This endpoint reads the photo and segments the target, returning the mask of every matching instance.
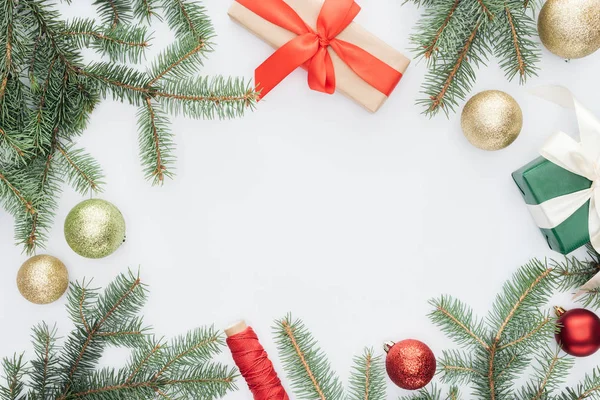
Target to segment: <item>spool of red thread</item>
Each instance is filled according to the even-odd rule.
[[[232,354],[235,363],[239,369],[241,374],[244,378],[255,400],[289,400],[289,398],[264,348],[260,343],[256,334],[252,328],[247,326],[245,322],[242,321],[225,330],[227,344]]]

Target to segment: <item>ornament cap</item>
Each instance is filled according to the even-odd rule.
[[[383,348],[386,353],[388,353],[390,350],[395,344],[396,343],[392,341],[388,341],[384,343]]]
[[[566,313],[566,311],[563,307],[557,306],[554,307],[554,308],[556,316],[559,317]]]

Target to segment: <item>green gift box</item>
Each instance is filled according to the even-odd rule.
[[[593,182],[586,178],[566,170],[542,157],[540,157],[513,173],[512,177],[519,188],[527,204],[536,205],[554,198],[590,188]],[[567,254],[590,242],[588,221],[589,213],[589,200],[566,220],[553,229],[540,229],[551,249],[563,254]]]

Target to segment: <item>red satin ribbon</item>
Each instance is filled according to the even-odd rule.
[[[283,0],[236,0],[241,5],[270,22],[298,35],[281,47],[255,70],[255,81],[262,98],[294,70],[300,66],[305,66],[308,71],[308,84],[311,89],[330,94],[334,92],[336,87],[334,66],[327,49],[330,45],[338,55],[356,74],[370,85],[388,97],[402,77],[401,73],[361,48],[348,42],[338,39],[337,35],[349,25],[360,11],[360,7],[352,0],[325,0],[318,18],[316,32],[300,18],[298,14]]]

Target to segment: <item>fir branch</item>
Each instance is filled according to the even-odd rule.
[[[414,394],[400,397],[399,400],[442,400],[442,394],[441,390],[434,385],[433,384],[430,388],[426,388],[420,389]],[[453,387],[450,389],[450,393],[454,396],[454,399],[458,399],[458,390]],[[452,397],[448,397],[447,399],[452,399]]]
[[[198,42],[202,42],[209,41],[214,35],[214,30],[204,8],[197,3],[187,0],[162,0],[162,6],[166,22],[178,38],[191,37]]]
[[[173,340],[169,346],[165,348],[161,362],[161,367],[153,377],[153,381],[156,381],[164,375],[168,375],[184,368],[196,367],[200,361],[208,360],[217,353],[224,342],[223,338],[213,327],[197,329],[189,332],[185,336],[181,336]]]
[[[156,10],[159,8],[159,3],[158,5],[159,0],[133,0],[133,9],[134,17],[140,19],[145,19],[149,22],[152,17],[159,17]]]
[[[385,370],[383,360],[381,356],[374,356],[373,349],[365,349],[363,355],[354,358],[354,364],[350,379],[350,384],[348,398],[350,400],[374,400],[385,399],[386,388],[385,381]]]
[[[50,328],[44,322],[33,328],[33,340],[36,357],[36,359],[31,362],[32,366],[31,371],[31,388],[29,394],[29,398],[43,400],[49,397],[49,394],[53,393],[58,383],[59,370],[58,367],[58,358],[56,342],[57,327]]]
[[[326,356],[318,346],[316,341],[300,320],[292,320],[291,314],[276,322],[274,332],[280,356],[294,392],[299,398],[327,400],[334,400],[341,399],[343,395],[342,385],[332,370]]]
[[[126,100],[135,105],[139,105],[143,103],[146,97],[152,93],[152,89],[146,86],[147,78],[146,74],[121,65],[114,65],[106,63],[94,63],[79,72],[84,75],[97,80],[101,85],[101,91],[104,98],[110,92],[115,100]]]
[[[165,82],[162,89],[153,93],[165,106],[168,111],[176,115],[180,113],[192,118],[233,118],[243,115],[246,110],[254,108],[258,98],[258,94],[251,85],[245,83],[243,79],[216,77],[214,78],[202,78],[195,80],[181,80]]]
[[[72,146],[65,147],[58,143],[56,145],[57,155],[60,155],[60,165],[63,170],[67,180],[76,191],[83,195],[93,192],[97,193],[102,191],[101,186],[103,183],[102,179],[103,175],[99,165],[91,156],[85,153],[80,149],[73,149]]]
[[[26,372],[22,353],[19,357],[15,355],[13,358],[7,358],[3,359],[2,366],[4,373],[5,385],[0,385],[0,398],[3,400],[20,400],[24,398],[23,395],[25,385],[23,381],[23,378]]]
[[[198,72],[203,63],[203,58],[207,52],[212,50],[211,45],[204,40],[198,40],[191,38],[185,38],[172,45],[159,55],[148,74],[154,78],[147,84],[151,86],[166,76],[170,76],[174,79],[183,79],[187,76],[193,75]]]
[[[569,370],[573,364],[573,359],[559,355],[558,351],[552,351],[545,347],[541,352],[537,363],[542,366],[536,369],[534,380],[522,388],[519,398],[534,400],[543,400],[548,398],[548,394],[553,392],[564,382]]]
[[[97,335],[116,321],[120,321],[124,318],[138,312],[145,300],[145,290],[139,277],[131,274],[127,277],[122,275],[107,287],[104,294],[97,299],[97,308],[94,321],[90,323],[91,330],[79,337],[71,336],[71,343],[66,344],[71,348],[69,359],[63,361],[65,378],[65,383],[58,400],[65,400],[70,392],[73,382],[84,376],[99,357],[102,349],[97,343]]]
[[[546,315],[542,315],[541,318],[532,318],[534,321],[523,322],[519,326],[519,330],[522,332],[510,341],[499,346],[498,351],[501,351],[514,346],[522,345],[526,345],[531,341],[536,340],[540,337],[547,337],[549,333],[554,332],[554,329],[556,318]]]
[[[144,168],[146,179],[153,180],[153,184],[162,184],[165,177],[172,177],[174,158],[172,154],[175,148],[171,133],[168,127],[168,119],[158,103],[154,103],[150,98],[146,98],[146,107],[141,108],[138,115],[139,142],[141,158]]]
[[[468,94],[472,89],[476,76],[474,67],[485,64],[489,53],[494,53],[499,59],[500,65],[509,81],[518,74],[521,84],[529,77],[536,75],[537,67],[540,57],[539,47],[533,38],[537,35],[531,9],[527,1],[519,0],[462,0],[454,1],[412,0],[415,4],[426,7],[411,37],[411,41],[415,44],[415,53],[428,59],[429,70],[425,77],[422,91],[427,97],[416,101],[426,107],[424,113],[431,116],[442,110],[448,116]]]
[[[130,2],[126,0],[96,0],[94,3],[97,7],[102,20],[106,24],[110,24],[111,28],[116,28],[120,24],[125,23],[129,23],[131,19],[131,11]]]
[[[71,39],[79,48],[91,47],[104,54],[108,55],[112,61],[117,61],[124,62],[129,61],[135,63],[139,62],[149,44],[148,43],[149,39],[146,27],[122,25],[108,29],[97,25],[94,20],[88,19],[76,19],[66,23],[59,34]]]
[[[484,338],[489,335],[488,334],[482,320],[480,320],[473,315],[473,311],[463,303],[447,296],[443,296],[438,299],[431,300],[430,304],[434,307],[434,311],[429,315],[433,323],[438,326],[457,343],[476,347],[479,346],[486,350],[489,350],[489,345]]]
[[[574,387],[568,387],[556,400],[573,400],[596,399],[600,396],[600,367],[596,367],[591,373],[586,375],[583,381]]]
[[[497,33],[493,39],[496,44],[495,53],[500,61],[500,65],[505,71],[507,79],[512,80],[517,74],[521,83],[524,83],[528,77],[536,75],[537,65],[541,56],[538,44],[531,39],[537,34],[536,30],[535,21],[527,13],[520,0],[506,0],[503,12],[497,20],[497,25],[494,30]]]
[[[37,212],[34,206],[34,201],[28,198],[22,189],[19,189],[11,180],[11,176],[9,176],[4,172],[0,171],[0,197],[2,197],[4,201],[4,208],[14,215],[18,215],[22,213],[33,215]],[[13,178],[19,180],[17,173]]]
[[[468,383],[475,379],[481,379],[483,376],[470,358],[470,356],[462,352],[454,351],[444,351],[438,361],[439,363],[439,370],[441,374],[441,378],[443,383],[460,384]]]

